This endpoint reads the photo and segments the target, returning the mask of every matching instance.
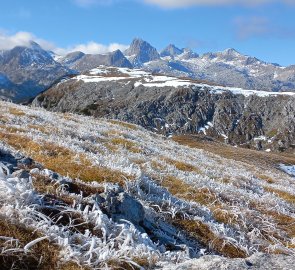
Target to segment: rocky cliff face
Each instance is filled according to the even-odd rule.
[[[284,151],[295,147],[295,97],[293,93],[277,94],[266,92],[245,90],[211,85],[191,80],[150,74],[139,70],[134,70],[110,68],[101,68],[58,84],[40,95],[33,102],[33,106],[41,106],[50,110],[56,111],[81,113],[98,117],[114,118],[138,124],[150,129],[166,135],[185,133],[190,133],[210,136],[228,143],[241,146],[270,151],[277,150]]]

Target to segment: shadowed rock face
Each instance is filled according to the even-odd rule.
[[[142,77],[137,78],[131,77],[119,77],[115,81],[109,73],[105,79],[98,78],[100,82],[90,81],[85,80],[75,78],[55,86],[37,97],[33,102],[33,106],[40,106],[53,111],[72,112],[101,117],[113,118],[134,123],[166,135],[184,133],[197,134],[204,134],[234,145],[240,145],[257,149],[267,150],[267,149],[284,151],[295,147],[295,95],[270,95],[260,96],[253,94],[245,95],[225,90],[221,92],[216,91],[217,87],[198,83],[189,85],[175,86],[156,85],[142,83]],[[157,81],[163,78],[154,76],[147,79]],[[168,83],[171,78],[166,77]]]
[[[72,69],[76,70],[80,72],[84,72],[91,69],[95,68],[101,65],[119,67],[123,67],[132,68],[132,64],[128,61],[120,50],[116,50],[116,51],[106,54],[102,55],[98,54],[97,55],[85,54],[78,52],[71,53],[66,56],[60,62]]]
[[[159,54],[155,48],[151,46],[148,42],[144,41],[141,39],[134,39],[129,48],[125,52],[125,56],[130,56],[130,60],[134,66],[139,66],[144,63],[155,60],[160,58]]]
[[[163,50],[162,51],[160,54],[161,57],[174,56],[182,54],[185,51],[182,49],[180,49],[175,46],[176,45],[171,44],[169,45]]]

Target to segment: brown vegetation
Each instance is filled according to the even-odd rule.
[[[295,156],[291,154],[285,153],[278,154],[272,153],[261,152],[259,151],[241,148],[235,148],[235,147],[218,142],[219,143],[208,141],[203,140],[196,136],[192,135],[180,135],[178,136],[174,136],[172,139],[180,144],[188,146],[192,148],[196,148],[205,150],[205,151],[213,153],[225,158],[232,159],[236,161],[241,161],[246,163],[250,165],[254,165],[256,168],[261,167],[271,169],[275,168],[280,163],[291,164],[295,164]]]
[[[129,151],[135,153],[140,153],[141,151],[141,150],[136,143],[133,142],[124,138],[120,138],[119,137],[111,139],[111,145],[115,145],[113,146],[119,145],[123,147]]]
[[[87,182],[92,181],[117,183],[123,185],[126,178],[131,178],[128,176],[121,172],[109,169],[105,167],[93,165],[91,161],[83,154],[76,154],[70,150],[52,143],[44,142],[38,143],[28,138],[28,137],[17,134],[11,134],[0,132],[0,138],[16,149],[21,151],[43,165],[43,166],[60,174],[65,176],[69,176],[72,178],[78,178]]]
[[[130,129],[134,130],[138,130],[138,127],[136,125],[125,122],[120,121],[116,120],[109,120],[109,122],[115,125],[117,125]]]
[[[268,187],[264,187],[264,189],[268,192],[276,194],[277,196],[286,201],[290,203],[295,204],[295,195],[292,194],[285,191],[276,189],[274,188]]]
[[[23,270],[28,269],[32,270],[36,269],[41,270],[56,269],[58,261],[59,252],[59,248],[55,245],[51,243],[47,240],[44,240],[37,243],[32,247],[28,253],[18,252],[2,252],[0,255],[0,263],[1,269],[5,270],[12,269],[21,269]],[[0,218],[0,236],[10,237],[19,241],[19,247],[22,248],[27,244],[32,241],[44,235],[32,229],[23,226],[19,224],[15,224],[10,221],[5,220],[4,218]],[[1,239],[0,242],[0,247],[3,249],[14,248],[12,242]]]
[[[218,253],[227,257],[234,258],[243,258],[247,257],[247,253],[240,248],[222,239],[213,233],[208,225],[200,221],[194,220],[177,220],[172,223],[184,230],[191,236],[210,248],[212,250]]]

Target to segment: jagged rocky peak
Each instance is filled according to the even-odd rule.
[[[180,56],[181,59],[186,60],[190,59],[197,58],[200,56],[191,49],[189,48],[185,48],[182,50],[183,52]]]
[[[55,61],[54,60],[48,51],[44,50],[40,45],[33,41],[30,41],[27,45],[23,46],[17,46],[10,50],[6,50],[3,54],[2,60],[0,64],[9,64],[15,65],[16,63],[21,66],[41,65],[50,64],[48,65],[53,65]]]
[[[77,61],[82,58],[85,54],[83,52],[79,51],[75,51],[75,52],[68,53],[68,54],[60,59],[60,62],[66,65],[72,64],[73,63]]]
[[[136,66],[140,66],[143,62],[144,63],[159,59],[160,57],[159,53],[158,53],[157,49],[152,46],[147,42],[139,38],[135,38],[132,42],[129,48],[125,51],[125,56],[129,56],[129,60]]]
[[[114,51],[109,54],[109,59],[110,57],[109,63],[114,66],[121,67],[125,67],[132,68],[132,64],[131,64],[120,50],[115,50],[117,51]]]
[[[224,55],[237,56],[241,56],[242,54],[235,49],[233,48],[228,48],[226,49],[222,52],[220,52]]]
[[[228,48],[221,52],[217,52],[215,56],[226,61],[229,61],[237,59],[246,59],[247,57],[247,56],[242,54],[236,50],[232,48]]]
[[[28,46],[24,46],[26,47],[34,50],[43,50],[43,49],[39,44],[34,41],[29,41]]]
[[[177,48],[174,44],[170,44],[164,49],[163,49],[160,55],[161,57],[174,56],[182,54],[185,51],[182,49]]]

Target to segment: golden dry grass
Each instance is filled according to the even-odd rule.
[[[200,221],[192,220],[177,220],[172,223],[188,233],[191,237],[195,238],[203,244],[210,247],[210,249],[218,253],[227,257],[234,258],[243,258],[247,257],[247,253],[243,250],[237,247],[232,244],[227,242],[220,238],[212,232],[209,226]]]
[[[4,124],[8,122],[9,120],[9,118],[3,115],[0,115],[0,123],[4,123]]]
[[[192,148],[202,149],[225,158],[232,159],[236,161],[241,161],[253,166],[256,168],[258,167],[272,169],[276,167],[280,163],[291,164],[295,164],[295,155],[288,153],[282,153],[278,154],[274,153],[268,153],[260,151],[253,150],[241,148],[236,148],[219,142],[217,143],[203,140],[196,136],[192,135],[181,135],[175,136],[172,139],[182,145],[188,146]]]
[[[151,166],[154,170],[158,170],[161,171],[165,169],[165,166],[162,164],[154,160],[151,162]]]
[[[55,128],[53,127],[37,125],[28,125],[29,130],[30,129],[34,129],[40,131],[41,133],[48,134],[52,133],[52,132]]]
[[[285,191],[276,189],[271,187],[267,187],[265,186],[264,188],[267,192],[272,193],[273,193],[282,199],[290,203],[295,204],[295,195],[289,193]]]
[[[8,132],[13,133],[24,132],[27,130],[25,129],[20,127],[16,127],[10,126],[0,125],[0,128],[6,130]]]
[[[58,261],[59,252],[59,248],[51,243],[47,240],[42,240],[44,241],[39,242],[32,247],[29,253],[25,254],[20,254],[11,252],[6,254],[5,253],[0,255],[0,265],[2,270],[9,269],[35,269],[41,270],[56,269]],[[19,240],[20,247],[23,247],[30,242],[38,238],[44,236],[36,231],[23,226],[18,224],[14,224],[9,221],[5,220],[4,218],[0,218],[0,235],[2,236],[11,237]],[[6,244],[4,240],[0,240],[0,247],[3,248],[4,246],[9,248],[9,244]]]
[[[109,120],[110,123],[121,126],[127,128],[134,130],[138,130],[138,127],[136,125],[125,122],[120,121],[116,120]]]
[[[120,138],[119,137],[111,139],[110,143],[114,146],[118,145],[123,147],[129,151],[135,153],[140,153],[141,151],[141,150],[137,144],[131,141],[124,138]]]
[[[58,270],[90,270],[90,268],[79,266],[77,263],[73,262],[69,262],[58,266]]]
[[[94,166],[90,160],[83,154],[77,154],[63,147],[47,142],[38,143],[29,139],[28,137],[17,134],[11,134],[0,132],[0,138],[14,148],[21,151],[36,161],[40,163],[45,167],[62,175],[76,179],[77,178],[87,182],[92,181],[117,183],[123,186],[125,179],[131,179],[131,177],[121,172],[109,169],[109,168],[98,166]]]
[[[207,188],[205,188],[197,189],[188,184],[174,176],[169,175],[162,178],[160,184],[164,187],[168,189],[171,194],[185,200],[197,202],[203,205],[207,206],[211,204],[215,201],[216,201],[216,195],[211,191]],[[160,180],[158,179],[154,179],[158,181]]]
[[[9,113],[15,116],[23,116],[27,114],[23,111],[19,109],[15,108],[9,108]]]
[[[176,168],[176,169],[187,172],[194,172],[200,174],[201,174],[201,171],[196,167],[192,165],[182,161],[176,160],[165,158],[164,160],[169,164],[175,166]]]
[[[256,174],[256,177],[265,181],[270,184],[274,184],[276,181],[271,177],[267,175],[263,174]]]

